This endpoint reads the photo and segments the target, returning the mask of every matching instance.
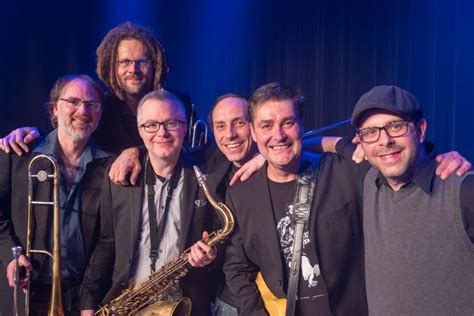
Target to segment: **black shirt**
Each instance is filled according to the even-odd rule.
[[[300,274],[298,285],[298,297],[296,307],[296,314],[301,316],[308,315],[331,315],[328,298],[327,288],[321,273],[319,261],[317,255],[316,243],[311,241],[309,237],[309,228],[307,224],[304,230]],[[294,235],[294,228],[292,219],[293,209],[293,202],[296,189],[296,180],[284,183],[273,182],[269,178],[268,182],[272,205],[280,241],[282,259],[284,263],[284,287],[287,289],[290,270],[290,265],[292,258]]]
[[[97,129],[93,134],[94,141],[104,150],[116,154],[127,148],[133,147],[142,146],[143,142],[139,135],[136,115],[132,111],[125,102],[119,99],[112,94],[109,93],[105,95],[103,102],[103,111],[101,121]]]

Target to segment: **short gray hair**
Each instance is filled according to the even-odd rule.
[[[140,101],[137,108],[137,123],[140,124],[141,114],[141,109],[144,103],[149,100],[167,101],[172,103],[182,112],[184,119],[185,123],[187,123],[185,108],[183,103],[177,96],[166,90],[162,88],[151,92],[150,92],[143,97]]]

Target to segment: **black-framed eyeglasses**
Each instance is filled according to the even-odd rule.
[[[381,130],[385,130],[388,136],[394,138],[404,136],[408,131],[408,126],[410,122],[402,121],[394,121],[389,123],[382,127],[370,127],[358,130],[357,133],[362,143],[368,143],[368,144],[377,142],[380,138]]]
[[[182,120],[171,119],[163,122],[157,121],[149,121],[140,125],[139,124],[139,128],[143,128],[146,132],[150,133],[154,133],[158,131],[161,126],[163,126],[167,131],[171,131],[175,130],[179,128],[181,124],[186,124]]]
[[[62,98],[59,98],[59,100],[63,101],[71,107],[75,108],[79,108],[81,104],[85,104],[84,105],[87,109],[91,111],[97,112],[99,111],[101,107],[101,103],[96,101],[90,101],[82,100],[78,98],[70,98],[66,99]]]
[[[134,64],[138,66],[140,68],[147,68],[151,66],[152,65],[152,61],[148,59],[140,59],[132,60],[134,59],[123,58],[125,59],[121,59],[117,60],[117,64],[118,64],[120,68],[127,68],[133,65]]]

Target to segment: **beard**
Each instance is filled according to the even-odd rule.
[[[125,93],[129,95],[139,99],[152,90],[151,83],[147,81],[145,77],[141,75],[133,74],[129,74],[124,76],[123,80],[119,80],[120,87]],[[131,83],[132,80],[136,80],[141,82],[135,83]]]
[[[88,139],[97,126],[89,117],[81,115],[75,115],[68,121],[59,117],[58,118],[58,128],[61,128],[65,133],[67,135],[74,141],[82,141]],[[76,127],[72,125],[72,120],[81,121],[85,123],[82,127]]]

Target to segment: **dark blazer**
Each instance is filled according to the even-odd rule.
[[[128,287],[133,257],[137,246],[144,188],[143,177],[139,177],[137,187],[125,187],[111,183],[106,176],[104,180],[104,185],[100,211],[101,221],[100,237],[85,274],[81,296],[81,309],[97,309],[98,305],[108,303]],[[205,200],[198,187],[192,166],[199,163],[190,155],[182,153],[181,158],[183,163],[184,177],[183,195],[184,199],[184,206],[181,210],[181,231],[183,235],[178,245],[179,251],[182,252],[200,239],[204,230],[211,231],[214,213],[212,209],[208,203],[196,203],[197,200]],[[180,284],[183,291],[183,295],[191,298],[193,306],[193,315],[208,315],[210,310],[208,290],[207,269],[200,268],[190,270],[186,276],[181,279]]]
[[[347,166],[336,155],[324,155],[318,168],[316,187],[309,221],[310,229],[310,237],[317,253],[323,277],[327,285],[331,310],[333,315],[367,315],[363,261],[363,245],[361,223],[361,199],[354,190],[355,179],[348,178]],[[242,315],[266,315],[264,305],[254,281],[257,273],[261,271],[268,286],[277,297],[286,297],[286,282],[283,278],[283,263],[276,223],[271,203],[265,166],[245,183],[239,183],[228,190],[227,201],[229,207],[235,212],[237,225],[226,252],[226,260],[224,266],[227,283]]]
[[[26,249],[26,237],[28,197],[28,164],[38,153],[27,153],[20,157],[15,154],[10,155],[0,152],[0,286],[2,293],[11,293],[6,277],[6,267],[12,260],[11,246],[19,245]],[[82,228],[85,253],[89,255],[98,233],[98,224],[97,215],[99,207],[101,188],[101,182],[108,164],[108,158],[95,159],[89,164],[82,180]],[[35,206],[33,218],[33,236],[32,249],[44,249],[51,232],[52,228],[48,226],[49,218],[52,218],[52,207],[46,206]],[[35,200],[52,200],[52,184],[49,180],[40,185],[35,185],[33,189]],[[34,281],[37,276],[42,264],[47,261],[45,256],[37,255],[32,258],[33,269],[32,280]],[[46,160],[36,162],[33,174],[42,169],[52,172],[51,167]],[[1,301],[11,306],[11,302],[7,297],[13,297],[8,294]]]

